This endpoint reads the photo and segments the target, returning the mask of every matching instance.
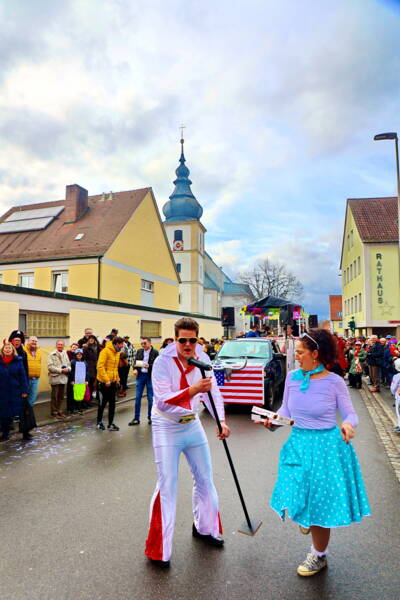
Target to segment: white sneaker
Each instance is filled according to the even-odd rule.
[[[327,566],[327,559],[326,555],[320,556],[315,555],[313,552],[309,552],[304,562],[298,567],[297,571],[298,575],[303,576],[313,576]]]
[[[92,392],[92,398],[96,398],[96,392],[94,392],[96,391]]]

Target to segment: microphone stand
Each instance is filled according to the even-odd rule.
[[[238,531],[249,536],[253,536],[256,534],[262,523],[261,521],[255,521],[250,519],[245,502],[234,466],[229,449],[225,438],[222,440],[237,490],[243,509],[246,521]],[[216,408],[213,397],[209,390],[207,393],[212,408],[219,432],[222,433],[222,427]],[[204,380],[206,377],[205,368],[199,367]]]

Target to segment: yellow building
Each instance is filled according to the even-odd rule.
[[[88,191],[76,184],[67,186],[65,200],[13,207],[0,219],[0,282],[25,288],[67,293],[83,297],[109,300],[173,310],[179,310],[179,278],[151,188],[88,197]]]
[[[343,318],[346,334],[350,334],[348,323],[354,317],[356,324],[356,335],[366,335],[377,334],[381,335],[392,334],[400,338],[400,296],[398,218],[397,211],[397,197],[369,198],[351,199],[347,200],[341,259]]]

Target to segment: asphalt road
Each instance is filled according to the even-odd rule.
[[[183,457],[181,464],[178,507],[171,569],[161,571],[149,563],[143,553],[148,524],[148,505],[156,481],[151,445],[151,429],[145,419],[139,427],[128,427],[132,407],[120,406],[116,421],[122,428],[118,433],[95,431],[92,416],[79,423],[47,425],[36,432],[35,440],[24,445],[16,438],[0,447],[0,594],[6,600],[74,600],[157,599],[208,600],[212,598],[281,600],[397,600],[400,596],[400,489],[377,434],[358,392],[351,391],[361,421],[355,442],[369,494],[373,515],[361,524],[334,531],[332,536],[328,569],[312,578],[299,578],[296,573],[297,566],[304,558],[310,542],[289,520],[283,524],[267,505],[276,475],[279,450],[287,434],[282,430],[272,433],[251,423],[248,413],[236,410],[227,416],[233,432],[229,444],[251,516],[264,522],[256,536],[248,537],[237,532],[244,519],[222,445],[215,437],[214,424],[206,413],[201,416],[209,435],[224,528],[225,546],[223,550],[209,548],[191,537],[191,477]]]

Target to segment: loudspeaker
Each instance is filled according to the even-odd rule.
[[[308,327],[311,329],[318,328],[318,316],[316,315],[309,315],[308,320]]]
[[[222,326],[227,327],[234,327],[235,325],[235,311],[234,307],[223,307],[221,313],[221,322]]]

